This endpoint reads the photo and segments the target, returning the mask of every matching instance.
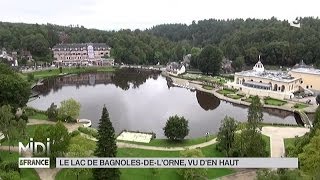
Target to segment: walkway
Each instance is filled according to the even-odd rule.
[[[46,120],[41,120],[33,119],[29,119],[27,125],[32,125],[47,124],[51,124],[53,125],[57,123],[52,121]],[[70,132],[77,130],[78,128],[79,127],[83,125],[82,123],[63,123],[64,125],[68,130]]]
[[[211,140],[210,141],[194,145],[189,146],[177,147],[169,147],[151,146],[138,144],[130,143],[123,142],[117,141],[117,144],[118,148],[131,148],[149,150],[167,151],[181,151],[187,149],[193,149],[206,147],[212,145],[216,143],[216,138],[215,138]],[[82,133],[81,134],[82,136],[93,141],[97,141],[98,140],[86,134]]]
[[[284,157],[285,153],[284,140],[286,138],[293,138],[296,136],[302,136],[306,133],[309,132],[310,129],[306,128],[296,127],[277,127],[267,126],[262,128],[262,134],[263,134],[270,137],[270,147],[271,157]]]

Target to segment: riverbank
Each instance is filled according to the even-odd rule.
[[[185,86],[186,84],[190,87],[194,88],[199,91],[213,94],[215,96],[221,100],[223,100],[232,103],[241,105],[250,106],[250,103],[245,101],[243,101],[240,99],[234,99],[227,97],[222,94],[216,92],[222,88],[213,88],[212,90],[210,89],[203,88],[203,83],[199,81],[189,80],[184,79],[177,77],[170,76],[169,74],[164,71],[162,71],[162,75],[171,79],[173,83],[178,84],[182,86]],[[281,106],[276,106],[264,104],[263,105],[264,108],[268,108],[282,110],[292,112],[299,110],[295,108],[291,108],[298,102],[288,101],[287,102],[285,105]],[[306,113],[315,113],[317,107],[315,106],[310,106],[305,108],[302,110]]]
[[[46,78],[62,76],[73,74],[87,73],[94,72],[113,72],[120,68],[119,67],[111,66],[95,66],[93,67],[63,67],[61,73],[59,68],[46,69],[42,70],[30,71],[25,71],[21,73],[22,78],[27,79],[33,84],[33,87],[39,81],[42,79],[46,79]]]

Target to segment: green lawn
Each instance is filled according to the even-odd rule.
[[[265,104],[270,105],[277,106],[281,106],[287,103],[287,101],[285,101],[273,98],[268,97],[264,99]]]
[[[25,110],[27,115],[29,119],[47,120],[48,120],[47,114],[43,111],[29,107],[28,106]]]
[[[116,68],[114,67],[82,67],[78,68],[74,67],[63,67],[62,72],[62,74],[71,74],[76,73],[93,72],[97,71],[100,72],[112,72],[116,70]],[[39,71],[32,72],[34,75],[35,79],[39,79],[46,78],[48,77],[62,75],[57,67],[56,69]],[[28,73],[25,73],[22,75],[27,76]]]
[[[35,114],[33,115],[28,116],[30,120],[31,119],[46,120],[48,120],[48,118],[46,114],[45,113],[35,112]]]
[[[236,90],[224,88],[224,89],[216,91],[219,93],[225,95],[223,96],[227,96],[229,94],[235,94],[237,91]]]
[[[164,169],[158,168],[160,169],[121,169],[121,179],[127,180],[136,179],[158,179],[165,180],[169,179],[176,180],[182,180],[183,178],[177,173],[177,169]],[[119,148],[118,151],[118,157],[179,157],[180,153],[179,151],[159,151],[147,150],[127,148]],[[231,169],[208,169],[208,178],[212,179],[226,175],[235,172]],[[215,144],[201,149],[206,157],[219,157],[223,155],[215,150]],[[56,177],[57,180],[68,179],[77,179],[67,172],[71,170],[62,169],[64,170],[60,171]],[[93,179],[91,176],[91,170],[89,172],[80,176],[80,179]],[[154,170],[158,172],[156,178],[153,174]]]
[[[269,158],[271,154],[270,153],[270,137],[262,134],[262,138],[266,143],[266,150],[268,153]]]
[[[213,87],[212,86],[204,85],[203,84],[202,88],[208,90],[213,90]]]
[[[252,102],[252,97],[251,96],[243,100],[244,101],[250,103]]]
[[[285,139],[284,140],[285,151],[287,154],[287,150],[289,146],[294,146],[294,144],[295,138],[287,138]]]
[[[34,169],[21,169],[20,175],[21,179],[22,180],[35,180],[40,179],[38,175]],[[0,151],[0,158],[4,161],[13,161],[18,163],[19,154],[16,152],[9,153],[8,151]]]
[[[300,103],[296,103],[293,108],[300,109],[302,109],[308,107],[308,105]]]
[[[18,145],[18,142],[23,142],[25,144],[29,142],[29,138],[32,137],[34,137],[35,132],[36,128],[40,126],[44,127],[48,127],[53,125],[46,124],[42,124],[40,125],[28,125],[26,129],[26,133],[25,137],[21,138],[20,138],[17,140],[12,141],[11,144],[12,146],[12,144],[16,146]],[[4,145],[9,145],[8,141],[6,140],[1,144]]]
[[[239,99],[243,97],[242,95],[236,94],[227,94],[226,96],[233,99]]]
[[[186,139],[182,141],[178,142],[174,142],[170,141],[167,139],[154,139],[149,142],[151,143],[145,143],[133,142],[132,141],[126,143],[139,144],[149,146],[166,147],[178,147],[189,146],[206,142],[206,137],[199,137],[201,138],[190,139]],[[210,135],[207,139],[207,141],[214,139],[217,136],[215,135]],[[125,141],[120,141],[123,142],[127,142]]]

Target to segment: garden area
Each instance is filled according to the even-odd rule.
[[[211,76],[199,74],[184,73],[186,74],[184,74],[178,77],[189,80],[192,80],[204,82],[211,83],[219,85],[221,85],[225,84],[228,80],[227,78],[219,76]]]
[[[206,90],[213,90],[215,88],[213,86],[205,85],[203,85],[202,88]]]
[[[225,88],[224,88],[222,89],[217,91],[218,93],[230,98],[234,99],[238,100],[236,99],[240,99],[246,96],[244,95],[246,94],[236,93],[239,91],[235,89]]]
[[[17,180],[15,179],[28,180],[35,180],[40,179],[38,175],[34,169],[19,169],[17,161],[18,161],[19,155],[17,152],[1,151],[0,149],[0,175],[4,180],[6,179],[10,179]]]
[[[294,108],[299,109],[303,109],[307,107],[308,107],[308,105],[300,103],[296,103],[293,107]]]
[[[288,102],[286,101],[277,99],[269,97],[265,97],[264,100],[265,104],[269,105],[278,106],[282,106]]]

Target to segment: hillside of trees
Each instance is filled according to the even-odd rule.
[[[225,57],[234,61],[238,57],[244,57],[246,64],[251,65],[256,62],[259,54],[265,64],[272,65],[292,66],[303,59],[308,64],[314,64],[320,66],[320,20],[317,18],[305,17],[307,18],[297,18],[296,23],[301,23],[301,28],[294,27],[287,21],[281,21],[274,18],[267,20],[252,19],[218,20],[212,19],[193,22],[189,25],[181,24],[168,24],[158,25],[146,31],[158,37],[164,37],[172,41],[189,43],[191,46],[202,47],[209,44],[219,46],[223,52]]]
[[[301,28],[291,27],[288,21],[281,21],[274,18],[266,20],[253,19],[217,20],[213,19],[203,20],[197,22],[193,21],[191,25],[179,24],[167,24],[159,25],[143,31],[139,30],[133,30],[107,31],[92,29],[87,29],[82,26],[61,26],[50,24],[44,25],[0,22],[0,48],[5,48],[9,51],[18,51],[18,53],[24,50],[30,51],[36,61],[49,62],[52,60],[52,54],[50,50],[55,44],[62,43],[84,43],[89,42],[106,43],[113,48],[111,54],[118,62],[130,64],[164,64],[170,61],[181,61],[184,54],[192,53],[192,49],[199,54],[199,50],[207,45],[212,45],[219,48],[223,52],[223,56],[230,60],[243,59],[247,65],[251,65],[255,63],[260,53],[264,64],[273,65],[292,66],[303,59],[308,64],[312,64],[320,66],[320,20],[317,18],[306,17],[297,19],[297,23],[301,23]]]
[[[105,31],[93,29],[87,29],[83,27],[61,26],[50,24],[43,25],[35,24],[14,23],[0,22],[0,48],[5,48],[8,52],[15,51],[19,53],[22,51],[30,51],[36,61],[48,62],[52,61],[52,53],[50,49],[56,44],[63,43],[86,43],[90,42],[95,43],[105,43],[112,47],[112,55],[118,62],[122,62],[130,64],[157,64],[159,61],[162,65],[170,61],[175,61],[182,60],[183,55],[187,53],[185,48],[192,49],[187,43],[186,47],[182,49],[183,43],[177,42],[173,42],[165,38],[157,37],[146,32],[138,30],[133,31],[129,30],[111,31]]]

